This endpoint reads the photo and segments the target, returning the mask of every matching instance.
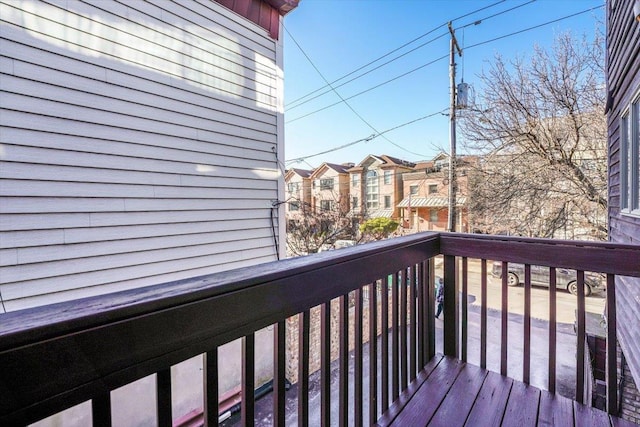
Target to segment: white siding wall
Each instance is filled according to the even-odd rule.
[[[269,210],[284,185],[275,159],[280,150],[277,130],[281,115],[281,92],[280,47],[262,29],[210,0],[86,1],[0,1],[1,38],[0,43],[0,290],[6,311],[205,274],[276,259]]]

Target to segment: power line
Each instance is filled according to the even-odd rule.
[[[285,122],[286,124],[294,122],[333,107],[343,102],[342,100],[350,100],[408,75],[444,59],[448,57],[448,53],[429,62],[415,68],[385,81],[345,98],[340,97],[341,101],[338,101],[292,119]],[[567,19],[604,7],[604,5],[600,5],[550,21],[497,37],[465,47],[469,49],[476,47],[509,37],[513,36],[542,27],[548,25]]]
[[[350,146],[357,144],[361,142],[370,141],[384,135],[385,134],[428,118],[444,113],[447,109],[444,109],[437,112],[417,118],[377,133],[333,148],[317,153],[292,159],[284,161],[289,164],[292,163],[306,162],[307,159],[321,155],[331,153]]]
[[[396,144],[383,135],[389,131],[380,132],[370,123],[359,114],[340,94],[328,81],[313,62],[284,25],[282,26],[288,34],[304,55],[316,71],[321,77],[332,89],[335,93],[348,108],[365,124],[377,134],[377,136],[381,136],[390,143],[401,149],[408,151],[404,148]]]
[[[344,79],[386,57],[419,40],[434,32],[438,29],[444,26],[449,22],[453,22],[495,6],[506,1],[507,0],[501,0],[494,3],[447,21],[439,25],[417,37],[388,52],[377,58],[336,79],[331,82],[300,97],[290,102],[290,104],[294,104],[299,101],[322,90],[339,81]],[[389,61],[382,65],[385,65],[392,61],[401,57],[431,42],[431,41],[417,47],[406,53],[397,57],[391,61]]]
[[[480,46],[495,41],[516,35],[535,29],[558,22],[567,19],[604,7],[604,5],[599,5],[582,11],[540,24],[501,36],[471,45],[465,48],[468,49]]]
[[[439,39],[448,35],[448,32],[444,32],[438,36],[400,55],[373,68],[338,85],[334,86],[330,89],[320,93],[297,104],[287,109],[289,111],[296,108],[301,106],[330,92],[334,89],[341,87],[358,79],[378,69],[383,67],[396,60],[413,52],[418,49]]]
[[[429,62],[397,76],[383,82],[379,84],[364,90],[344,99],[349,100],[371,91],[408,75],[412,73],[435,63],[444,59],[448,57],[448,54],[446,54]],[[327,109],[339,104],[343,101],[339,101],[334,103],[313,111],[304,115],[292,119],[285,122],[286,124],[291,123]]]

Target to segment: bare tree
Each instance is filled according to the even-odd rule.
[[[498,55],[488,70],[479,75],[483,88],[479,95],[479,106],[461,112],[461,127],[467,149],[482,156],[481,166],[473,175],[470,210],[473,214],[474,229],[488,233],[505,232],[529,236],[601,239],[606,238],[607,178],[605,100],[603,42],[599,35],[591,42],[575,39],[569,33],[558,36],[549,53],[537,46],[528,62],[521,58],[507,62]]]
[[[297,204],[298,210],[296,214],[287,219],[287,250],[290,255],[297,256],[318,252],[321,248],[333,245],[338,239],[346,239],[355,240],[357,232],[357,222],[349,213],[348,204],[336,193],[333,199],[320,200],[315,207],[299,200],[290,200],[289,203]]]

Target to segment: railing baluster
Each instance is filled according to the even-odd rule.
[[[400,381],[400,390],[403,391],[408,387],[408,356],[407,347],[408,343],[407,338],[407,325],[408,327],[407,318],[407,292],[408,284],[407,269],[405,268],[399,273],[400,289],[400,364],[401,368]]]
[[[320,379],[321,399],[321,425],[331,425],[331,398],[330,400],[331,389],[331,305],[330,301],[321,305],[320,321],[321,365]]]
[[[92,399],[92,427],[111,427],[111,423],[112,419],[111,414],[111,403],[110,392],[106,392]]]
[[[584,403],[584,392],[585,348],[585,303],[584,280],[584,271],[578,269],[577,274],[577,363],[577,369],[576,400],[580,403]]]
[[[398,274],[397,272],[393,274],[392,285],[392,359],[392,384],[391,401],[395,401],[399,396],[399,344],[398,327],[399,329],[398,320],[399,319],[398,312],[398,304],[399,300],[398,289]]]
[[[455,256],[447,255],[444,258],[444,281],[445,285],[444,292],[444,354],[449,356],[458,357],[459,324],[458,303],[457,295],[456,266]]]
[[[501,368],[500,374],[507,377],[507,366],[508,326],[508,262],[502,262],[502,272],[501,295],[502,299],[501,314]]]
[[[339,334],[340,369],[339,386],[339,426],[344,427],[348,426],[348,385],[349,363],[349,334],[348,330],[349,318],[349,294],[340,295],[340,311]]]
[[[409,296],[409,313],[410,317],[409,330],[409,375],[410,373],[409,381],[413,381],[416,377],[417,369],[416,355],[417,339],[416,331],[417,325],[416,296],[416,266],[412,265],[410,269],[410,275],[408,292]]]
[[[617,347],[616,326],[617,322],[616,317],[615,279],[614,274],[607,274],[606,305],[607,326],[606,359],[607,357],[606,370],[606,383],[607,411],[609,414],[618,415],[617,380]]]
[[[468,261],[467,257],[462,257],[462,283],[461,306],[461,360],[465,362],[467,361],[467,354],[468,314]]]
[[[557,273],[555,267],[550,267],[549,304],[549,362],[548,370],[549,372],[548,387],[549,392],[555,393],[556,379],[556,351],[557,345],[556,341],[557,331],[556,325],[557,309],[556,295],[557,291]]]
[[[286,322],[283,320],[274,325],[274,355],[273,410],[274,427],[285,427],[285,405],[286,401],[285,394],[285,369],[286,347]]]
[[[526,385],[530,383],[530,376],[531,330],[531,266],[527,263],[525,266],[525,278],[524,301],[524,307],[523,340],[524,338],[523,347],[523,381]]]
[[[309,351],[310,313],[309,309],[299,314],[299,330],[298,342],[299,346],[298,365],[298,426],[305,427],[309,426]]]
[[[241,424],[244,426],[253,426],[255,415],[255,334],[251,333],[242,338],[242,370],[241,375],[242,379],[241,400],[242,398],[241,413]]]
[[[436,349],[435,342],[435,297],[434,292],[435,270],[435,258],[430,258],[427,263],[427,268],[425,270],[424,281],[423,286],[425,290],[425,297],[426,309],[425,313],[426,317],[425,324],[427,326],[425,330],[425,339],[428,344],[427,349],[427,358],[425,361],[424,365],[432,358],[435,356]]]
[[[218,384],[218,352],[217,347],[204,354],[204,388],[203,392],[204,404],[204,426],[211,427],[217,427],[219,423],[219,407]]]
[[[378,281],[373,282],[370,286],[369,299],[369,425],[372,425],[377,419],[377,376],[378,372],[377,367],[377,292],[378,284],[382,282]],[[326,425],[330,424],[322,424]]]
[[[363,311],[363,303],[362,288],[357,288],[354,293],[355,295],[354,332],[354,422],[357,427],[363,426]]]
[[[422,369],[426,363],[426,349],[427,345],[426,336],[426,302],[424,288],[424,262],[420,262],[418,266],[417,274],[416,278],[417,282],[415,287],[417,295],[417,310],[416,314],[417,326],[417,332],[418,352],[417,357],[418,371],[422,370]]]
[[[388,326],[389,320],[388,306],[389,302],[388,296],[389,288],[389,280],[386,276],[381,282],[381,412],[384,413],[389,407],[389,338],[388,340],[389,330]]]
[[[156,375],[157,411],[157,423],[158,427],[172,427],[172,415],[171,379],[171,367],[158,371]]]
[[[487,260],[482,258],[481,263],[481,301],[480,324],[480,366],[482,369],[486,369],[487,363],[487,297],[488,299],[487,290]]]

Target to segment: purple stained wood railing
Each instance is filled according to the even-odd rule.
[[[640,258],[640,248],[626,245],[442,233],[426,233],[360,246],[145,288],[2,315],[0,326],[0,394],[7,397],[0,402],[0,425],[28,424],[91,398],[94,426],[111,424],[111,390],[156,373],[158,425],[171,425],[176,415],[171,413],[171,366],[204,353],[203,379],[204,387],[202,418],[209,425],[217,425],[219,408],[218,383],[219,367],[218,347],[237,338],[242,338],[242,402],[240,414],[243,425],[252,425],[256,414],[255,387],[256,331],[274,325],[273,425],[286,425],[285,348],[287,318],[298,316],[298,359],[297,418],[299,426],[318,422],[309,418],[309,397],[311,310],[320,306],[320,420],[323,425],[349,425],[351,416],[355,425],[371,424],[410,388],[414,379],[436,354],[435,337],[434,257],[442,254],[445,297],[442,353],[466,360],[468,356],[468,260],[480,259],[480,366],[487,366],[487,259],[500,261],[505,272],[509,263],[525,264],[522,377],[525,384],[531,380],[531,265],[550,266],[548,390],[556,391],[556,267],[578,270],[576,399],[580,401],[585,387],[583,374],[585,326],[584,272],[604,272],[607,276],[607,406],[614,413],[617,402],[615,358],[615,275],[640,276],[636,260]],[[500,371],[506,375],[509,358],[507,276],[501,281],[502,301],[500,353]],[[339,389],[335,394],[330,387],[332,318],[337,318]],[[350,353],[354,354],[354,375],[350,374]],[[337,399],[338,413],[331,413],[332,399]],[[336,313],[332,313],[331,300],[338,301]],[[353,302],[353,322],[350,318],[350,295]],[[364,355],[369,357],[369,369],[365,371]],[[350,349],[350,331],[355,343]],[[459,260],[463,271],[456,271]]]

